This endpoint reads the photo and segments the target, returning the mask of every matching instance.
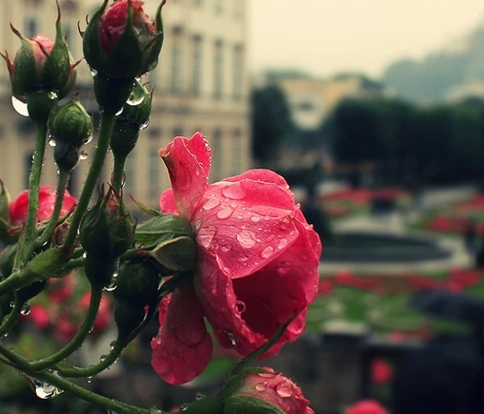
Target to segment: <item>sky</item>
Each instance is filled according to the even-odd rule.
[[[422,59],[427,53],[440,50],[448,45],[456,47],[471,30],[484,21],[484,2],[480,0],[295,0],[291,1],[273,0],[249,0],[249,58],[252,71],[257,71],[268,68],[293,68],[300,69],[318,77],[328,77],[341,72],[361,72],[377,80],[392,62],[404,58]]]

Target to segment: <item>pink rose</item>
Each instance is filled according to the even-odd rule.
[[[9,215],[11,224],[15,226],[21,226],[26,219],[28,208],[28,195],[29,191],[25,190],[13,201],[9,204]],[[55,199],[55,192],[52,192],[50,186],[42,186],[39,190],[39,205],[37,213],[37,222],[48,220],[52,215],[54,209]],[[67,190],[65,193],[61,212],[61,216],[66,214],[77,202],[76,198],[72,197]]]
[[[109,53],[118,42],[126,28],[128,16],[128,7],[130,2],[133,9],[133,25],[136,31],[141,37],[138,41],[150,42],[156,35],[157,30],[155,25],[144,11],[142,7],[144,2],[136,0],[118,0],[107,9],[102,19],[102,23],[100,26],[100,39],[102,48],[105,52]]]
[[[197,234],[198,253],[198,269],[192,284],[185,285],[163,301],[159,311],[160,331],[152,343],[153,354],[152,364],[157,373],[167,382],[175,384],[189,381],[202,372],[211,358],[212,342],[203,320],[207,318],[219,343],[226,348],[232,348],[244,356],[263,345],[295,311],[296,316],[278,341],[262,358],[277,354],[285,342],[297,340],[305,328],[305,317],[308,306],[317,296],[319,276],[318,269],[321,247],[319,237],[306,221],[284,179],[270,170],[250,170],[240,175],[209,185],[208,180],[211,152],[202,134],[197,132],[191,139],[176,137],[160,154],[168,168],[173,188],[161,194],[160,204],[163,211],[178,214],[187,218],[192,224]]]
[[[377,401],[368,399],[369,400],[362,400],[354,404],[347,409],[343,414],[389,414],[387,410]]]
[[[226,400],[224,408],[224,413],[229,414],[234,414],[238,412],[248,412],[255,411],[259,412],[276,413],[282,412],[286,414],[314,414],[314,412],[308,405],[309,402],[303,395],[300,388],[289,379],[279,373],[275,373],[271,368],[265,367],[266,373],[249,373],[244,376],[238,389]],[[273,411],[270,406],[274,406]],[[261,411],[262,407],[266,411]]]

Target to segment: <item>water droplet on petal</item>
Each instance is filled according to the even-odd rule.
[[[218,206],[221,203],[215,198],[210,198],[204,203],[203,208],[203,209],[207,211],[212,209]]]
[[[278,395],[283,398],[287,398],[291,397],[294,393],[294,386],[289,382],[284,381],[276,385],[275,390]]]
[[[238,260],[241,262],[246,262],[248,259],[248,257],[242,254],[240,256],[239,254]]]
[[[266,390],[266,385],[263,383],[259,383],[255,385],[256,392],[257,391],[262,392]]]
[[[246,197],[246,193],[245,189],[242,186],[240,182],[236,182],[223,188],[222,193],[224,196],[230,199],[236,200],[240,200]]]
[[[225,243],[223,244],[222,244],[220,248],[222,252],[227,253],[231,250],[232,247],[231,246],[229,243]]]
[[[12,96],[12,105],[16,112],[22,116],[24,116],[28,117],[29,115],[27,107],[27,103],[23,102],[20,100]]]
[[[209,227],[205,227],[200,230],[197,237],[198,240],[201,245],[206,248],[209,248],[216,233],[214,229]]]
[[[232,346],[235,346],[237,344],[237,340],[234,334],[230,331],[226,329],[222,330],[226,333],[229,339]]]
[[[252,222],[259,222],[261,219],[261,217],[257,215],[252,215],[250,218]]]
[[[232,274],[232,270],[228,267],[223,267],[222,270],[227,276],[231,276]]]
[[[264,249],[261,253],[261,257],[264,259],[266,259],[271,256],[274,251],[274,248],[272,246],[268,246],[264,248]]]
[[[236,302],[236,306],[237,310],[239,313],[243,313],[246,309],[246,305],[243,301],[237,300]]]
[[[251,231],[245,230],[243,230],[237,234],[236,238],[242,247],[247,248],[252,248],[256,243],[256,239],[255,235]]]
[[[287,239],[283,238],[281,238],[277,246],[278,249],[283,249],[288,243]]]
[[[233,211],[231,208],[222,208],[222,209],[218,211],[216,215],[217,215],[218,218],[223,220],[228,218],[232,215]]]

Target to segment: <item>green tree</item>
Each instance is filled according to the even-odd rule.
[[[275,159],[280,148],[290,137],[293,133],[295,128],[291,119],[290,110],[285,96],[282,90],[278,86],[271,85],[263,88],[253,90],[251,95],[252,107],[252,156],[259,162],[264,164]]]

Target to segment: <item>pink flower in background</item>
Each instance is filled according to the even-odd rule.
[[[386,384],[393,379],[394,372],[393,367],[386,359],[382,358],[375,358],[371,364],[370,370],[371,380],[376,384],[381,385]]]
[[[369,400],[362,400],[354,404],[347,409],[343,414],[390,414],[378,401],[367,399]]]
[[[15,226],[21,226],[26,219],[28,208],[28,197],[29,191],[25,190],[14,200],[9,204],[9,215],[11,224]],[[55,199],[55,191],[51,191],[52,187],[50,186],[42,186],[39,190],[39,205],[37,213],[37,222],[48,220],[52,215],[54,209]],[[61,217],[70,211],[77,202],[76,198],[72,197],[68,191],[66,191],[64,197],[61,213]]]
[[[197,234],[198,254],[198,270],[193,283],[178,289],[160,307],[160,331],[152,343],[153,354],[152,366],[165,381],[173,384],[187,382],[203,371],[211,356],[212,344],[204,323],[205,316],[212,326],[216,338],[223,347],[234,349],[242,355],[246,355],[258,348],[274,335],[283,322],[296,312],[296,316],[279,340],[262,358],[277,354],[285,342],[297,339],[305,328],[305,317],[308,306],[317,296],[319,275],[318,268],[321,251],[321,243],[318,236],[306,221],[284,179],[270,170],[250,170],[240,175],[208,185],[211,152],[202,134],[197,133],[190,139],[178,136],[160,153],[169,171],[173,189],[163,193],[160,200],[163,212],[179,214],[191,222]]]
[[[266,408],[267,412],[282,412],[286,414],[314,414],[314,411],[308,406],[309,402],[303,395],[300,388],[289,379],[279,373],[275,373],[270,367],[264,367],[267,372],[253,373],[249,373],[244,376],[238,389],[226,400],[225,405],[224,412],[228,414],[235,414],[238,412],[250,412],[250,408],[257,406],[257,400],[267,404]],[[272,404],[274,406],[274,410],[269,409]],[[258,412],[262,412],[260,405]]]

